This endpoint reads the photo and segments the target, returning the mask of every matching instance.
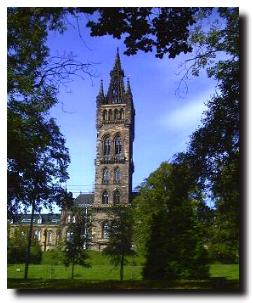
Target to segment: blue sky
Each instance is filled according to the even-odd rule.
[[[183,74],[179,74],[180,66],[190,55],[181,55],[174,59],[158,59],[151,53],[147,54],[140,52],[136,55],[130,57],[123,55],[124,46],[121,40],[117,40],[107,36],[94,38],[89,36],[89,30],[81,26],[81,32],[83,39],[80,38],[75,22],[71,20],[73,24],[63,35],[51,33],[48,40],[48,44],[51,50],[51,55],[67,53],[71,52],[76,55],[78,60],[91,63],[93,71],[97,76],[91,80],[87,74],[84,80],[77,77],[65,87],[61,87],[59,98],[60,103],[52,110],[52,116],[56,118],[66,139],[66,144],[69,149],[71,160],[69,171],[70,180],[66,183],[68,190],[73,191],[75,197],[80,192],[92,191],[94,184],[95,168],[94,164],[96,145],[95,113],[96,109],[96,99],[101,79],[103,79],[105,91],[107,90],[110,78],[109,74],[113,66],[117,47],[119,47],[122,65],[125,72],[125,76],[130,78],[136,114],[134,153],[135,172],[133,176],[133,188],[137,186],[153,171],[159,166],[162,161],[170,160],[175,153],[185,150],[190,135],[200,123],[201,114],[205,108],[204,104],[214,92],[216,83],[207,77],[206,72],[201,72],[199,77],[193,77],[187,81],[188,93],[184,95],[184,86],[181,86],[180,94],[177,94],[177,89]]]

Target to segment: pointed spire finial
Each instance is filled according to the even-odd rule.
[[[131,91],[130,80],[128,76],[127,81],[127,93],[130,93],[131,95]]]
[[[125,92],[123,78],[124,80],[124,72],[121,67],[121,64],[118,47],[117,49],[114,66],[110,73],[111,78],[106,98],[107,98],[107,100],[108,104],[113,103],[121,103],[123,100],[123,96]]]
[[[100,82],[100,86],[99,95],[105,96],[104,95],[103,85],[103,81],[101,78]]]
[[[121,70],[121,64],[119,52],[119,48],[117,47],[116,53],[115,62],[113,70]]]
[[[103,80],[100,80],[100,86],[99,91],[97,97],[97,102],[103,102],[103,101],[105,97],[103,87]]]

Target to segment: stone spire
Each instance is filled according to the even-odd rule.
[[[112,103],[123,103],[124,94],[125,92],[124,83],[123,78],[124,80],[124,71],[122,70],[120,58],[119,54],[119,50],[117,49],[114,66],[110,74],[111,77],[108,91],[107,96],[107,101],[109,104]]]
[[[121,63],[119,53],[119,48],[117,48],[115,60],[114,67],[112,71],[118,71],[123,72],[122,68],[121,67]]]
[[[99,96],[100,94],[103,98],[104,96],[103,84],[103,80],[100,81],[100,85]]]
[[[97,102],[103,103],[105,98],[103,87],[103,80],[101,80],[100,85],[99,94],[98,92],[97,98]]]
[[[128,77],[127,80],[127,85],[126,94],[132,95],[130,83],[130,79]]]

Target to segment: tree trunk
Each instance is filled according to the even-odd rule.
[[[120,281],[123,281],[124,271],[124,254],[121,255],[120,270]]]
[[[34,213],[35,201],[33,201],[32,204],[31,220],[29,228],[28,243],[26,254],[25,262],[25,266],[24,279],[27,279],[28,277],[28,272],[30,260],[30,256],[32,240],[33,223]]]
[[[44,244],[43,242],[44,246],[44,253],[46,251],[47,241],[47,229],[45,229],[44,234]]]
[[[72,263],[72,268],[71,275],[71,279],[75,278],[74,277],[74,263]]]

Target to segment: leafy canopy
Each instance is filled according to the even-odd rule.
[[[143,270],[143,278],[151,280],[173,280],[179,278],[202,278],[208,276],[207,254],[204,248],[201,236],[197,215],[197,211],[201,201],[197,200],[198,192],[195,185],[189,177],[188,167],[179,162],[171,164],[163,162],[160,167],[147,178],[145,182],[140,188],[140,195],[134,200],[135,218],[135,238],[138,251],[144,253],[146,260]]]

